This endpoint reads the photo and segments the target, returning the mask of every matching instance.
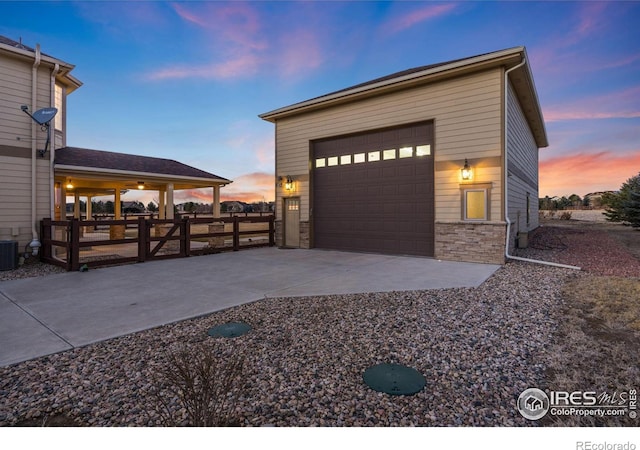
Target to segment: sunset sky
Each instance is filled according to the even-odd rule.
[[[247,201],[274,200],[274,125],[257,118],[258,114],[402,70],[522,45],[526,46],[546,124],[550,146],[540,150],[540,196],[568,195],[615,189],[640,171],[640,2],[442,2],[418,1],[378,2],[355,1],[247,2],[192,1],[188,2],[113,1],[0,2],[0,34],[33,47],[40,42],[43,52],[76,65],[72,74],[85,84],[68,98],[68,145],[174,159],[235,181],[222,190],[222,198]],[[210,201],[211,193],[178,192],[175,201]],[[125,200],[133,200],[138,193],[130,193]]]

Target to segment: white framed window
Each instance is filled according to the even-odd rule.
[[[396,158],[396,149],[386,149],[388,150],[383,150],[383,160],[391,160]]]
[[[427,145],[420,145],[416,146],[416,156],[420,157],[423,156],[429,156],[431,153],[431,147],[428,143]]]
[[[368,153],[368,161],[371,162],[379,161],[380,159],[380,151],[374,151]]]
[[[409,158],[413,156],[413,147],[401,147],[399,150],[399,158]]]
[[[462,220],[467,221],[486,221],[490,220],[490,199],[491,183],[478,183],[476,184],[468,184],[460,185],[461,193],[461,211]]]
[[[346,165],[351,164],[352,160],[352,155],[348,154],[350,155],[344,155],[340,156],[340,164],[342,165]]]
[[[465,220],[487,220],[487,206],[486,201],[487,199],[486,190],[482,189],[474,190],[476,189],[466,189],[464,196],[464,202]]]
[[[338,158],[336,155],[335,157],[331,157],[327,158],[327,165],[330,166],[337,166],[338,164]]]
[[[360,163],[364,163],[366,160],[366,154],[364,153],[357,153],[359,154],[354,154],[354,158],[353,161],[355,164]]]
[[[316,168],[322,168],[326,166],[326,159],[324,158],[317,158],[315,164],[316,164]]]

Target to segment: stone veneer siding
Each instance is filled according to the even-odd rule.
[[[307,221],[303,222],[300,222],[300,248],[309,249],[310,247],[310,223]]]
[[[448,222],[435,223],[435,258],[445,260],[499,264],[504,264],[505,260],[504,251],[506,224],[502,222],[479,223],[459,222],[454,223]],[[310,249],[310,227],[309,222],[300,222],[300,248]],[[283,226],[282,221],[275,221],[275,237],[277,246],[283,246]]]
[[[275,230],[275,243],[277,247],[281,247],[283,244],[283,225],[282,220],[275,220],[274,224]]]
[[[300,233],[300,248],[310,249],[310,225],[308,221],[299,223]],[[276,246],[280,247],[283,246],[284,241],[283,232],[283,224],[282,220],[275,220],[275,238]]]
[[[500,264],[504,264],[505,260],[504,252],[505,244],[506,223],[500,222],[480,223],[458,222],[435,222],[435,255],[437,259],[458,261]]]

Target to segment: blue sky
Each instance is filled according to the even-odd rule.
[[[44,52],[77,66],[72,73],[85,84],[68,98],[68,145],[175,159],[235,181],[222,191],[223,199],[272,200],[274,196],[274,125],[257,118],[258,114],[408,68],[465,57],[521,45],[526,45],[551,145],[540,151],[540,195],[570,195],[617,188],[640,169],[640,2],[491,2],[442,2],[420,1],[380,2],[326,2],[108,1],[1,2],[0,7],[0,34],[34,47],[39,42]],[[198,193],[182,192],[176,199],[198,201]],[[209,192],[199,201],[211,201]]]

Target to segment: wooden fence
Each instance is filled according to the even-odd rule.
[[[126,263],[141,262],[157,259],[178,258],[229,251],[236,251],[247,248],[275,245],[274,215],[249,217],[197,218],[184,217],[173,219],[150,219],[142,216],[134,220],[99,220],[98,224],[103,228],[108,227],[106,231],[96,228],[96,221],[75,219],[60,221],[45,219],[41,221],[41,261],[65,267],[69,271],[79,270],[81,266],[93,267]]]

